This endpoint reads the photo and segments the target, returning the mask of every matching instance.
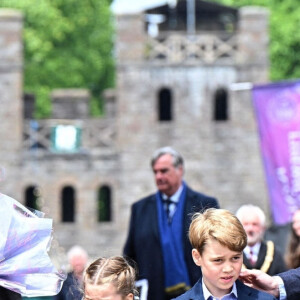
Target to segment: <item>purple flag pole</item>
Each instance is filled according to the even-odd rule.
[[[300,207],[300,81],[283,82],[254,87],[252,93],[260,137],[261,150],[264,163],[271,208],[274,223],[280,225],[290,222],[293,212]]]

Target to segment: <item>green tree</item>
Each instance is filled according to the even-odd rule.
[[[112,53],[113,45],[113,35],[112,18],[109,6],[112,1],[109,0],[7,0],[1,0],[0,7],[7,7],[20,9],[24,15],[25,68],[24,82],[25,91],[34,93],[36,97],[36,117],[48,117],[51,111],[50,93],[53,88],[87,88],[91,91],[92,97],[91,111],[93,115],[101,114],[101,92],[106,88],[113,86],[114,82],[114,62]]]
[[[255,5],[267,7],[270,12],[270,61],[271,65],[270,74],[270,79],[275,81],[289,79],[300,78],[300,58],[299,54],[300,50],[300,33],[299,29],[300,21],[300,9],[299,2],[295,0],[284,0],[286,1],[278,0],[217,0],[217,2],[227,5],[239,7],[244,6]]]

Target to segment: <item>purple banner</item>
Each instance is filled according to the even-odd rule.
[[[294,211],[300,207],[300,81],[293,82],[285,82],[253,87],[253,99],[259,130],[261,147],[270,199],[270,205],[274,223],[280,225],[291,221],[291,217]]]

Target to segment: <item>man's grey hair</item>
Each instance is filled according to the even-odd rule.
[[[173,160],[172,162],[174,167],[177,168],[181,166],[183,166],[184,162],[182,155],[177,151],[171,147],[170,146],[166,146],[158,149],[153,153],[151,160],[151,167],[153,168],[154,165],[158,159],[162,156],[166,154],[168,154],[172,156]]]
[[[261,208],[257,206],[250,204],[246,204],[248,205],[243,205],[238,209],[236,213],[236,217],[242,222],[244,216],[247,215],[247,216],[252,215],[256,215],[259,217],[260,223],[263,226],[267,225],[266,224],[266,218],[265,214]]]

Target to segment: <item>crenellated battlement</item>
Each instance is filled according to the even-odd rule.
[[[230,63],[236,63],[238,60],[238,39],[237,35],[229,35],[225,33],[215,34],[204,33],[200,35],[188,36],[185,34],[180,34],[172,33],[174,34],[161,35],[156,38],[148,37],[145,53],[145,60],[149,61],[149,63],[157,62],[161,63],[178,64],[193,64],[196,62],[201,64]]]
[[[215,15],[211,12],[211,23],[205,26],[201,23],[198,30],[191,34],[184,30],[182,23],[175,28],[169,25],[167,21],[161,24],[156,24],[157,30],[154,36],[146,29],[150,22],[147,22],[147,16],[159,16],[164,20],[171,16],[167,6],[147,11],[144,14],[121,14],[116,17],[117,32],[116,45],[116,52],[117,58],[120,64],[131,62],[135,64],[140,63],[178,64],[182,65],[187,64],[236,64],[256,64],[265,65],[268,69],[268,23],[269,13],[265,8],[259,7],[244,7],[237,10],[231,8],[215,6],[218,10]],[[221,18],[226,19],[231,19],[230,23],[222,24],[217,29],[215,24]],[[177,22],[182,22],[183,16],[179,16]],[[185,13],[180,10],[176,11],[176,15]],[[200,7],[205,11],[206,7]],[[222,8],[225,12],[219,12]]]

